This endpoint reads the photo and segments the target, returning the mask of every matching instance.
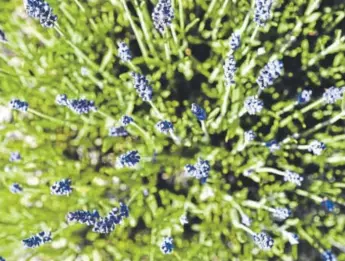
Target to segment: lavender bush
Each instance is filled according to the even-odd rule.
[[[310,0],[306,1],[240,0],[174,0],[62,1],[15,0],[1,2],[0,33],[0,102],[1,174],[0,189],[1,231],[0,260],[84,261],[93,260],[301,260],[345,260],[344,170],[345,164],[344,140],[345,90],[343,77],[345,5],[342,1]]]

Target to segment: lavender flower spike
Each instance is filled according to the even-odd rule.
[[[342,98],[342,94],[343,94],[344,90],[343,88],[331,87],[327,89],[326,89],[323,95],[323,100],[328,104],[332,104],[336,102]]]
[[[23,242],[25,248],[35,248],[40,246],[48,242],[51,242],[52,240],[51,236],[51,232],[47,232],[43,231],[37,234],[30,237],[21,241]]]
[[[293,183],[298,186],[301,186],[302,180],[303,182],[303,177],[302,177],[296,173],[288,170],[286,170],[285,173],[284,180],[285,182],[289,182]]]
[[[283,221],[288,218],[291,214],[291,210],[287,208],[275,208],[273,213],[272,214],[273,218],[278,221]]]
[[[231,38],[229,42],[230,47],[233,51],[237,50],[240,46],[241,42],[240,35],[237,33],[232,33]]]
[[[260,89],[262,90],[268,87],[273,84],[274,80],[276,80],[278,77],[282,75],[282,72],[283,64],[281,61],[275,60],[271,62],[268,62],[260,72],[258,77],[256,81],[259,86]]]
[[[206,120],[207,116],[206,112],[202,107],[195,103],[193,103],[191,107],[191,109],[192,113],[196,116],[198,120],[202,121]]]
[[[154,26],[162,35],[164,32],[166,27],[170,27],[173,19],[174,17],[174,11],[172,5],[171,0],[159,0],[153,11],[152,16]]]
[[[164,134],[168,134],[173,131],[173,125],[170,121],[164,120],[163,121],[159,121],[156,125],[156,129],[160,132]]]
[[[83,224],[85,224],[89,226],[94,225],[96,221],[100,218],[99,214],[97,210],[94,210],[93,212],[81,210],[77,210],[77,211],[67,213],[66,219],[68,223],[73,222],[77,222]]]
[[[29,106],[27,102],[19,100],[20,99],[12,99],[10,102],[10,107],[15,110],[19,110],[20,111],[25,112],[27,111]]]
[[[53,195],[66,196],[64,195],[68,196],[72,193],[71,180],[72,179],[63,179],[61,180],[56,182],[51,186],[50,191],[51,189],[51,194]]]
[[[273,0],[255,0],[255,8],[254,21],[260,26],[264,26],[269,19],[271,15],[271,10],[273,2]]]
[[[53,10],[49,5],[48,3],[42,0],[24,0],[24,4],[25,6],[26,12],[29,16],[39,20],[42,26],[45,27],[49,28],[54,27],[57,20],[57,16],[53,14]]]
[[[96,111],[97,109],[94,103],[94,101],[91,101],[83,98],[81,99],[75,99],[69,100],[68,104],[67,106],[73,111],[78,114],[86,114],[92,111]]]
[[[321,155],[324,150],[326,149],[326,145],[322,142],[315,140],[313,140],[308,146],[308,151],[313,153],[315,155]]]
[[[322,261],[337,261],[337,258],[331,250],[328,250],[324,252],[321,255]]]
[[[244,103],[244,106],[246,110],[250,115],[254,115],[259,113],[261,112],[263,108],[263,104],[262,100],[255,98],[257,97],[251,96],[249,97],[247,97]]]
[[[302,90],[302,92],[298,94],[297,101],[300,104],[306,103],[310,101],[311,100],[312,90]]]
[[[234,84],[235,83],[234,78],[237,67],[236,66],[236,62],[233,55],[232,54],[228,54],[228,55],[223,66],[225,82],[226,86],[229,86]]]
[[[131,123],[135,122],[134,121],[132,117],[125,115],[121,117],[120,121],[122,126],[126,127],[127,126]]]
[[[132,57],[131,52],[128,46],[125,42],[121,41],[119,42],[118,43],[118,55],[123,62],[127,62],[131,61]]]
[[[125,137],[129,135],[129,134],[126,129],[122,126],[118,127],[110,127],[109,130],[109,136],[114,137]]]
[[[133,78],[134,83],[134,87],[136,90],[136,91],[143,101],[151,101],[153,96],[153,92],[152,88],[149,83],[146,77],[145,76],[138,73],[133,72],[131,75]]]
[[[273,247],[274,241],[269,235],[264,232],[259,232],[261,233],[256,234],[253,236],[254,242],[259,248],[266,251],[271,249]]]
[[[117,158],[116,165],[119,168],[130,167],[134,167],[138,164],[140,160],[140,156],[138,152],[139,151],[133,150],[121,155]]]
[[[171,254],[174,248],[173,240],[172,237],[165,237],[162,242],[160,248],[163,254]]]

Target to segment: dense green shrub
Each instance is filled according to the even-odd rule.
[[[88,1],[68,0],[48,2],[58,20],[47,11],[37,19],[28,16],[21,1],[3,0],[1,4],[0,28],[9,40],[0,42],[0,101],[1,170],[0,204],[1,208],[0,255],[9,260],[239,260],[321,260],[321,254],[330,249],[340,260],[345,260],[344,213],[344,128],[342,121],[345,110],[343,87],[345,38],[343,34],[345,11],[343,1],[317,0],[275,1],[267,21],[262,27],[254,23],[256,1],[234,0],[171,0],[175,16],[162,35],[153,25],[151,14],[158,1],[132,0]],[[98,210],[103,217],[121,202],[129,205],[130,215],[108,235],[93,232],[89,225],[66,223],[66,213],[78,210]],[[66,94],[69,99],[85,98],[94,102],[97,109],[81,116],[65,106],[59,106],[55,100],[58,94]],[[266,63],[280,60],[283,66],[273,83],[260,92],[256,81]],[[185,164],[197,164],[198,158],[210,161],[210,176],[205,183],[186,175]],[[143,101],[134,88],[132,72],[144,74],[153,89],[152,102]],[[37,248],[24,248],[22,241],[41,231],[52,231],[52,241]],[[140,163],[133,168],[120,168],[116,161],[119,156],[135,149],[141,156]],[[109,128],[115,126],[123,115],[130,115],[135,121],[121,130],[130,134],[126,137],[109,137]],[[73,191],[69,196],[51,195],[50,188],[56,181],[71,178]],[[263,102],[264,109],[255,116],[243,110],[246,98],[257,95]],[[252,236],[263,231],[275,240],[273,248],[261,251]],[[133,60],[120,61],[118,47],[120,40],[128,44]],[[163,238],[173,237],[174,250],[170,255],[164,255],[160,249]],[[194,102],[206,110],[207,120],[198,121],[190,108]],[[155,126],[162,119],[173,122],[174,132],[160,133]],[[227,84],[223,70],[225,60],[230,68],[236,63],[233,84]],[[28,111],[10,110],[12,99],[28,102]],[[240,35],[240,48],[230,52],[229,40],[234,32]],[[278,220],[276,208],[291,208],[291,216],[285,220]],[[327,145],[314,154],[307,150],[314,139]],[[300,186],[283,180],[297,172],[303,179]],[[303,90],[312,90],[312,100],[304,103],[298,95]],[[257,136],[254,141],[244,142],[244,132],[253,130]],[[23,189],[22,193],[11,194],[10,187],[17,182]],[[323,95],[329,91],[337,102],[328,105]],[[20,152],[20,161],[8,160],[12,152]],[[300,244],[293,244],[294,238],[287,231],[298,235]],[[185,214],[189,223],[183,225],[180,220]]]

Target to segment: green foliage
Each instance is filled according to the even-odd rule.
[[[0,28],[6,33],[8,44],[0,43],[0,117],[1,161],[0,204],[1,208],[0,255],[9,260],[239,260],[317,260],[323,250],[332,249],[340,260],[345,260],[343,231],[345,226],[344,204],[344,128],[341,121],[326,123],[345,109],[340,103],[325,105],[318,100],[326,87],[343,85],[345,39],[342,32],[345,20],[345,3],[322,0],[276,1],[271,19],[253,35],[256,25],[253,21],[254,4],[244,0],[173,0],[175,12],[172,30],[162,37],[153,27],[151,13],[156,1],[133,0],[89,1],[67,0],[49,2],[58,18],[58,30],[42,28],[38,21],[28,17],[20,0],[1,2]],[[130,217],[110,235],[101,236],[82,224],[66,225],[65,215],[70,211],[98,209],[103,216],[120,201],[130,201]],[[267,62],[274,59],[283,60],[285,74],[261,94],[265,107],[261,115],[237,117],[243,106],[244,99],[257,93],[256,77]],[[154,90],[153,102],[165,118],[173,122],[176,134],[184,141],[181,146],[155,129],[158,118],[154,109],[140,99],[134,89],[130,73],[133,69],[146,74]],[[241,47],[234,54],[238,67],[230,94],[226,96],[222,66],[229,50],[229,36],[236,31],[241,32]],[[86,98],[95,101],[99,111],[82,116],[75,114],[67,108],[55,104],[55,96],[63,93],[72,98]],[[241,210],[253,220],[251,228],[255,233],[265,230],[275,239],[272,251],[259,251],[250,236],[237,225],[241,220]],[[195,163],[199,156],[210,161],[212,171],[205,185],[185,175],[183,166]],[[246,177],[242,174],[253,166],[295,171],[305,178],[300,189],[268,171],[258,172]],[[114,166],[117,156],[134,148],[144,157],[137,169],[119,169]],[[130,137],[108,137],[108,130],[125,114],[131,115],[143,131],[134,126],[128,126]],[[52,230],[53,242],[35,249],[24,249],[20,241],[42,230]],[[55,181],[70,177],[75,191],[68,197],[51,196],[49,188]],[[206,126],[211,140],[206,139],[200,124],[190,110],[193,101],[204,107],[208,115]],[[264,207],[290,207],[293,216],[283,223],[275,222]],[[299,148],[314,139],[323,141],[328,149],[319,157]],[[133,54],[132,63],[122,63],[118,57],[117,44],[121,40],[127,41]],[[273,155],[262,143],[274,139],[280,141],[297,133],[302,135],[297,139],[290,139]],[[313,100],[307,105],[293,105],[298,92],[307,87],[313,90]],[[8,104],[13,97],[28,101],[31,110],[26,113],[10,110]],[[173,254],[164,256],[159,249],[163,236],[173,236],[175,247]],[[240,150],[244,132],[250,129],[258,134],[257,141]],[[282,235],[281,228],[300,235],[300,244],[291,246]],[[337,206],[334,213],[326,213],[320,204],[323,198],[333,199]],[[14,181],[24,186],[23,194],[11,194],[8,188]],[[19,151],[23,159],[19,162],[8,162],[11,151]],[[189,224],[181,226],[179,219],[182,214],[187,214]],[[155,152],[157,156],[155,163],[150,160]],[[82,76],[81,69],[86,68],[88,73]]]

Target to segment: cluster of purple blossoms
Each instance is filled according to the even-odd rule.
[[[321,155],[324,150],[326,149],[326,145],[322,142],[315,140],[313,140],[308,146],[308,151],[313,153],[315,155]]]
[[[132,57],[131,52],[128,46],[125,42],[121,41],[119,42],[118,43],[118,55],[120,59],[124,62],[126,62],[131,61]]]
[[[105,217],[101,217],[95,209],[92,213],[88,211],[79,210],[74,212],[69,212],[66,218],[68,223],[72,222],[76,222],[90,226],[93,226],[93,231],[99,233],[103,234],[112,232],[115,228],[116,225],[122,223],[123,219],[129,217],[129,209],[127,205],[121,202],[120,203],[120,208],[113,208]]]
[[[280,145],[276,140],[272,140],[267,142],[266,141],[265,145],[270,151],[271,153],[275,153],[274,152],[279,150],[280,149]]]
[[[287,208],[283,208],[279,207],[281,208],[275,208],[273,213],[272,214],[273,218],[278,221],[283,221],[287,219],[291,214],[291,210]]]
[[[68,107],[73,111],[78,114],[85,114],[90,112],[91,111],[96,111],[97,109],[94,103],[94,101],[91,101],[83,98],[81,99],[75,99],[69,100],[69,102]]]
[[[129,116],[125,115],[121,117],[120,121],[122,126],[126,127],[127,126],[131,123],[134,122],[133,118]]]
[[[114,137],[125,137],[129,135],[129,134],[126,129],[122,126],[118,127],[110,127],[109,130],[109,136]]]
[[[206,112],[202,107],[195,103],[192,103],[191,108],[192,113],[196,116],[199,121],[203,121],[206,120],[207,116]]]
[[[12,162],[17,162],[21,160],[21,156],[19,152],[13,152],[10,154],[9,161]]]
[[[129,217],[129,211],[128,206],[122,203],[120,203],[120,209],[116,208],[114,208],[110,211],[106,217],[103,217],[99,218],[99,220],[95,222],[93,229],[93,231],[99,233],[103,234],[107,234],[113,231],[117,225],[122,223],[123,219]]]
[[[322,261],[337,261],[337,258],[331,250],[328,250],[324,252],[321,255]]]
[[[50,190],[52,195],[56,195],[63,196],[67,195],[68,196],[72,193],[71,180],[72,179],[63,179],[61,180],[56,182],[51,186]]]
[[[286,182],[290,182],[298,186],[301,186],[302,180],[303,182],[303,177],[302,177],[298,174],[289,170],[287,170],[285,171],[284,180]]]
[[[136,91],[143,101],[151,101],[153,96],[153,92],[152,88],[149,83],[146,77],[145,76],[138,73],[132,72],[131,75],[133,79],[134,83],[134,87]]]
[[[247,97],[244,103],[244,106],[246,110],[250,115],[254,115],[260,113],[262,110],[264,105],[262,100],[259,99],[253,96],[248,96],[250,97]]]
[[[260,26],[264,26],[269,19],[271,15],[271,10],[273,2],[273,0],[255,0],[255,8],[254,21]]]
[[[40,246],[44,244],[52,241],[51,234],[51,232],[47,232],[43,231],[37,234],[30,237],[21,241],[23,242],[25,248],[35,248]]]
[[[201,180],[202,183],[206,182],[207,178],[209,177],[210,171],[211,170],[209,161],[205,160],[201,159],[203,158],[198,158],[198,160],[196,164],[195,165],[189,164],[185,165],[184,169],[186,173],[190,176],[194,177],[197,179]]]
[[[2,257],[0,256],[0,261],[7,261]]]
[[[125,137],[129,135],[129,134],[125,128],[126,127],[131,123],[134,122],[132,117],[125,115],[123,116],[122,116],[120,120],[120,125],[122,126],[116,127],[110,127],[109,130],[109,136],[114,137]]]
[[[276,80],[282,73],[283,64],[281,61],[275,60],[271,62],[268,62],[260,72],[258,77],[256,81],[259,86],[260,89],[265,89],[269,86],[273,84],[274,80]]]
[[[91,101],[84,98],[78,99],[68,99],[66,94],[60,94],[58,95],[57,95],[55,100],[57,104],[62,106],[66,106],[73,111],[78,114],[85,114],[90,112],[91,111],[96,111],[97,109],[94,103],[94,101]]]
[[[90,226],[94,225],[96,221],[100,218],[100,216],[97,210],[94,210],[93,212],[81,210],[77,210],[77,211],[67,213],[66,219],[68,223],[72,222],[76,222]]]
[[[342,98],[342,94],[343,94],[344,90],[343,88],[331,87],[327,89],[326,89],[324,93],[323,94],[323,100],[328,104],[332,104],[336,102]]]
[[[23,190],[22,186],[21,185],[17,183],[13,183],[10,187],[10,191],[14,194],[17,194],[22,192]]]
[[[49,5],[48,3],[42,0],[25,0],[25,4],[26,12],[29,16],[39,20],[42,26],[45,27],[49,28],[54,27],[55,24],[57,20],[57,16],[53,14],[53,10]]]
[[[160,248],[163,254],[171,254],[174,248],[173,239],[172,237],[165,237],[162,242]]]
[[[4,32],[5,31],[0,30],[0,42],[4,42],[4,43],[8,42],[8,41]]]
[[[245,143],[248,143],[252,141],[256,138],[256,135],[254,131],[250,130],[249,131],[245,131],[244,134],[244,139]]]
[[[119,156],[116,161],[116,166],[119,168],[130,167],[134,167],[138,164],[140,160],[140,156],[138,152],[139,151],[134,150],[125,153]]]
[[[261,232],[254,235],[253,236],[254,243],[262,250],[266,250],[264,251],[270,250],[273,246],[274,242],[273,238],[268,235],[268,234],[264,232]]]
[[[233,51],[237,50],[240,46],[241,42],[240,35],[237,33],[232,33],[229,43],[230,47]]]
[[[232,54],[228,54],[228,55],[223,66],[225,83],[227,87],[228,86],[235,84],[234,77],[237,67],[236,66],[236,62],[233,55]]]
[[[174,11],[172,5],[171,0],[159,0],[153,11],[152,16],[154,26],[162,35],[164,32],[166,27],[170,27],[173,19],[174,19]]]
[[[330,200],[328,199],[326,199],[321,202],[321,206],[328,212],[333,212],[335,208],[335,207],[334,203]]]
[[[164,120],[160,121],[156,124],[156,129],[160,132],[164,134],[169,134],[172,130],[173,132],[173,125],[170,121]]]
[[[15,110],[19,110],[20,111],[25,112],[27,111],[29,106],[27,102],[19,100],[20,99],[12,99],[10,102],[10,107]]]
[[[297,101],[300,104],[306,103],[310,101],[311,100],[312,90],[302,90],[302,92],[298,94]]]

